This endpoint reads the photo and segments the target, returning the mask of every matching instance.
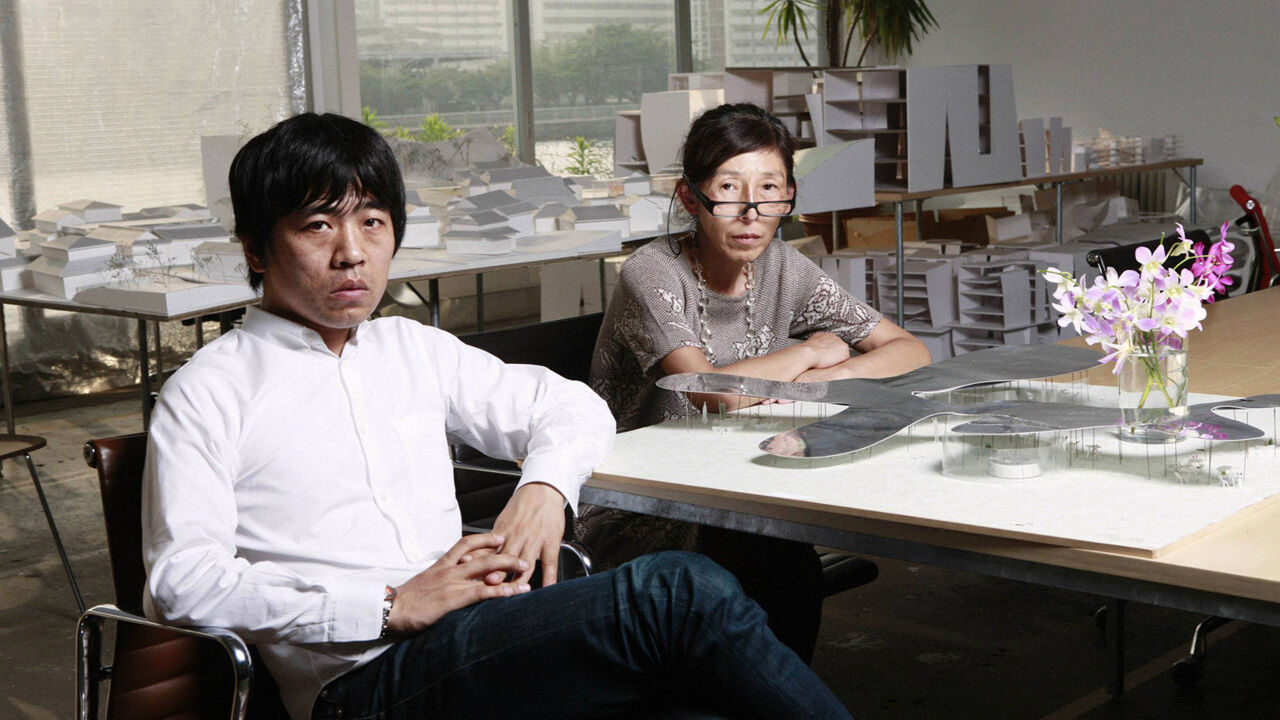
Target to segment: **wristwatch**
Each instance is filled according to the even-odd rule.
[[[384,589],[384,595],[382,605],[381,630],[380,629],[379,639],[386,639],[388,634],[388,624],[391,611],[398,594],[396,589],[390,585],[386,585]]]

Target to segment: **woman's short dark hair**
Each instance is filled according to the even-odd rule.
[[[252,139],[236,154],[229,171],[229,185],[235,220],[235,233],[250,254],[269,262],[276,225],[281,219],[300,211],[334,211],[352,194],[376,201],[391,217],[397,251],[403,238],[406,219],[405,192],[402,177],[394,155],[385,140],[374,129],[341,115],[306,113],[284,120]],[[249,268],[249,283],[256,291],[261,285],[263,275]]]
[[[692,123],[682,149],[683,174],[693,183],[699,184],[713,175],[724,162],[737,155],[760,150],[776,149],[782,157],[786,169],[788,186],[795,187],[793,168],[794,141],[790,133],[780,120],[762,108],[750,103],[722,104],[705,112]]]

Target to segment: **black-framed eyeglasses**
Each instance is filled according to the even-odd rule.
[[[709,198],[692,182],[685,176],[684,180],[700,202],[713,216],[734,218],[744,216],[748,210],[754,208],[760,217],[785,217],[791,215],[795,206],[795,199],[748,202],[742,201],[716,201]]]

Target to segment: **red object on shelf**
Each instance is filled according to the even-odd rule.
[[[1260,260],[1257,289],[1264,289],[1270,286],[1274,280],[1280,276],[1280,265],[1268,226],[1259,203],[1241,185],[1233,185],[1229,191],[1230,195],[1242,208],[1253,224],[1257,234],[1256,246]]]

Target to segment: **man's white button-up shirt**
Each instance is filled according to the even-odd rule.
[[[611,447],[615,424],[603,401],[582,383],[569,382],[540,367],[505,364],[441,331],[399,317],[361,323],[338,357],[314,331],[260,309],[250,307],[242,329],[228,333],[201,350],[166,383],[152,419],[143,500],[144,558],[148,571],[146,605],[148,616],[179,624],[228,627],[259,646],[295,720],[305,720],[320,689],[332,679],[382,652],[388,644],[379,640],[384,585],[401,583],[429,566],[461,537],[448,443],[461,441],[497,458],[524,458],[521,484],[538,481],[552,485],[575,507],[582,483]]]

